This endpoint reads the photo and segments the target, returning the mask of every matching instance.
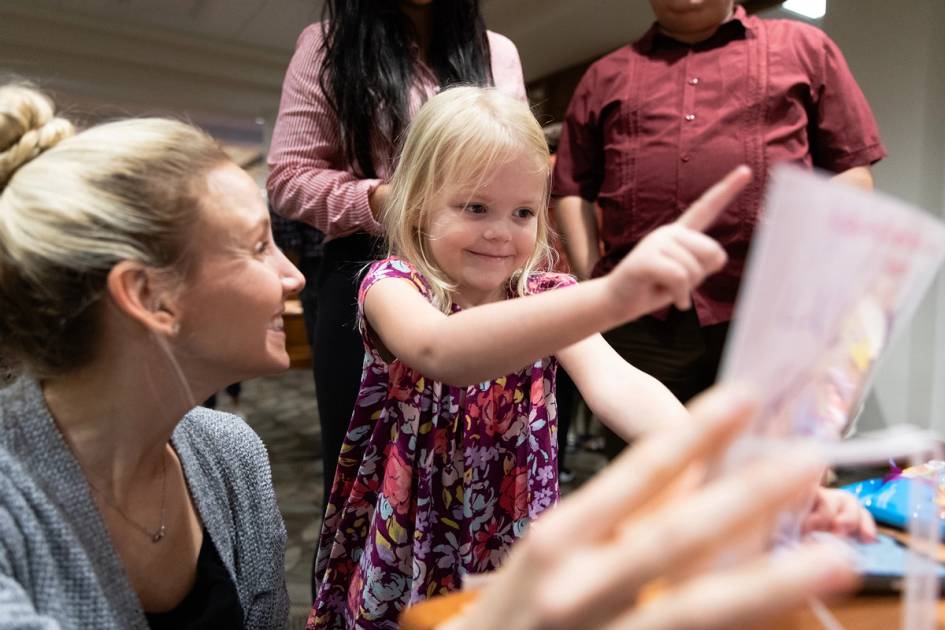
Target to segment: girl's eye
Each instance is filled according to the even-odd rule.
[[[477,203],[470,203],[465,205],[465,210],[474,214],[482,214],[486,213],[487,209],[485,205]]]
[[[535,216],[535,212],[532,209],[523,207],[516,210],[515,215],[519,218],[526,219]]]

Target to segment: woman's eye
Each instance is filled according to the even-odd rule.
[[[260,255],[267,253],[270,249],[271,241],[267,240],[259,242],[256,246],[254,250],[255,254]]]

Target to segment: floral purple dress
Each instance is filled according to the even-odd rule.
[[[498,568],[512,543],[523,534],[528,523],[558,501],[555,383],[556,360],[547,356],[516,373],[465,388],[429,380],[397,359],[387,364],[368,334],[363,335],[366,351],[360,391],[339,462],[320,537],[315,571],[320,584],[307,628],[396,628],[398,614],[409,604],[458,589],[465,574],[491,571]],[[410,281],[429,300],[428,283],[412,266],[400,258],[391,258],[373,264],[362,283],[359,294],[359,310],[368,290],[379,280],[396,277]],[[535,275],[529,285],[531,294],[575,283],[569,275],[545,273]]]

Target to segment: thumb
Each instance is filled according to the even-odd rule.
[[[709,189],[684,212],[676,222],[682,226],[697,231],[704,231],[713,224],[720,214],[742,190],[751,179],[752,175],[751,171],[746,165],[741,165],[729,172],[724,178]]]

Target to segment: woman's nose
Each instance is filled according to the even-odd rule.
[[[298,268],[280,251],[279,253],[281,281],[284,295],[288,298],[299,294],[305,285],[305,278]]]

